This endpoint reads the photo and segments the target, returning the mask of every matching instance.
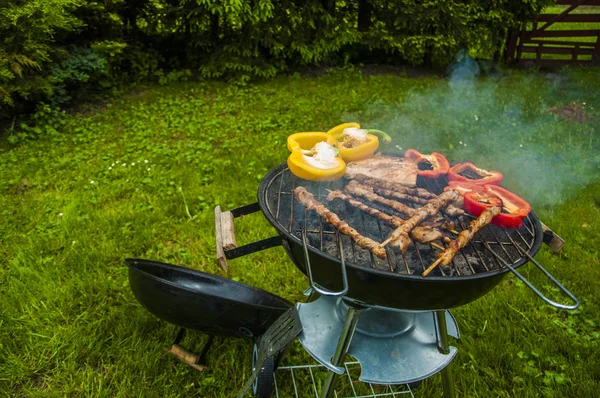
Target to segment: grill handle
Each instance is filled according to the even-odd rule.
[[[572,310],[577,309],[580,305],[579,300],[568,290],[554,277],[536,260],[525,250],[517,244],[513,245],[516,247],[532,262],[566,295],[575,303],[572,305],[562,304],[549,299],[534,286],[523,276],[519,273],[507,262],[491,248],[485,241],[484,244],[489,251],[500,261],[518,278],[536,294],[540,298],[549,305],[559,309]]]
[[[241,256],[281,245],[282,241],[279,235],[238,247],[235,236],[234,219],[245,215],[254,213],[260,210],[258,202],[257,202],[228,211],[223,212],[219,205],[214,208],[215,218],[216,244],[217,259],[219,264],[224,271],[228,271],[228,259],[233,259]]]
[[[339,235],[339,231],[336,231],[336,237],[341,263],[341,269],[343,288],[341,291],[336,292],[324,288],[315,283],[313,279],[312,269],[310,264],[308,246],[308,241],[305,227],[304,229],[303,227],[301,232],[302,236],[302,243],[308,276],[310,285],[312,289],[322,295],[329,296],[340,296],[346,294],[348,290],[348,285],[346,269],[344,257],[342,241]]]

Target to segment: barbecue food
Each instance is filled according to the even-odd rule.
[[[368,132],[366,129],[362,129],[354,127],[350,127],[343,130],[341,139],[341,149],[350,149],[365,144],[367,141],[367,136]],[[337,142],[340,142],[339,138]]]
[[[394,198],[394,199],[406,201],[419,204],[426,204],[428,200],[415,196],[409,195],[402,193],[386,189],[374,187],[368,187],[377,194],[388,197]],[[367,186],[369,185],[364,185]]]
[[[392,242],[392,246],[398,246],[401,252],[404,253],[410,244],[410,240],[408,233],[414,228],[428,217],[432,216],[439,212],[439,210],[450,202],[458,197],[458,194],[452,190],[448,190],[436,198],[431,200],[428,204],[418,209],[413,209],[416,211],[414,215],[393,232],[389,238],[381,244],[383,248],[387,243]]]
[[[322,203],[315,199],[313,195],[304,188],[300,186],[293,190],[296,199],[301,203],[309,210],[313,209],[327,222],[331,224],[339,230],[340,232],[349,236],[361,247],[370,251],[378,257],[384,259],[386,258],[386,253],[384,248],[379,246],[379,243],[367,237],[364,237],[348,224],[340,219],[335,213],[325,207]]]
[[[371,177],[364,174],[355,174],[351,178],[371,187],[375,187],[384,189],[394,191],[398,193],[402,193],[408,195],[416,196],[427,199],[436,197],[436,195],[422,188],[413,188],[397,183],[378,178]]]
[[[446,175],[450,168],[448,160],[441,154],[437,152],[433,152],[429,155],[423,154],[413,149],[408,149],[405,153],[405,157],[417,163],[418,167],[418,176],[429,178],[437,178],[442,175]]]
[[[334,146],[336,142],[334,138],[330,135],[325,133],[311,132],[305,133],[296,133],[289,136],[287,140],[287,146],[291,153],[287,160],[288,167],[293,174],[302,179],[317,181],[325,181],[336,180],[342,177],[345,173],[346,165],[342,158],[338,156],[338,151]]]
[[[398,217],[387,214],[369,206],[347,195],[340,191],[329,191],[327,198],[328,201],[332,201],[335,199],[340,199],[345,201],[351,205],[372,216],[384,222],[389,225],[397,228],[403,224],[404,220]],[[419,242],[424,243],[429,243],[437,240],[441,240],[447,243],[451,240],[440,232],[438,229],[434,228],[434,223],[430,224],[432,225],[415,227],[411,233],[412,238]],[[443,225],[443,218],[441,223],[437,223]]]
[[[450,243],[451,239],[442,234],[441,230],[428,226],[416,226],[411,232],[411,237],[415,240],[422,243],[429,243],[437,240],[441,240],[446,243]]]
[[[382,197],[373,192],[373,188],[361,184],[356,181],[351,181],[346,185],[345,190],[350,194],[362,197],[370,201],[380,203],[392,208],[395,210],[408,216],[411,216],[415,214],[417,210],[399,202]]]
[[[469,227],[461,232],[456,240],[452,240],[444,252],[440,253],[437,260],[426,270],[422,274],[422,276],[426,276],[441,263],[446,266],[449,265],[454,257],[460,249],[464,248],[473,237],[476,232],[491,222],[493,217],[497,216],[501,211],[501,207],[494,207],[486,208],[477,219],[473,220],[469,225]]]
[[[413,162],[409,160],[397,157],[393,157],[378,155],[371,158],[348,163],[346,170],[346,177],[353,178],[360,174],[375,178],[382,179],[393,183],[397,183],[411,187],[416,186],[417,174],[417,165]]]
[[[465,211],[461,208],[460,207],[460,203],[462,202],[462,198],[458,198],[457,200],[443,208],[442,211],[449,216],[454,217],[460,216],[465,214]]]
[[[455,181],[466,182],[478,185],[483,185],[487,184],[492,185],[501,185],[504,176],[498,171],[489,171],[478,167],[471,162],[461,162],[450,168],[448,175],[449,181]]]

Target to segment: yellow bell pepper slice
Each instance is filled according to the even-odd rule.
[[[349,162],[360,160],[372,157],[379,146],[379,141],[378,137],[372,134],[367,134],[367,142],[354,148],[342,148],[343,136],[343,131],[348,128],[361,128],[358,123],[351,122],[338,125],[328,131],[336,140],[336,146],[340,153],[340,155],[344,161]]]
[[[343,131],[347,128],[360,128],[360,124],[354,122],[350,122],[348,123],[344,123],[336,126],[329,130],[327,133],[331,135],[337,140],[342,140]]]
[[[346,168],[345,162],[338,156],[335,157],[337,163],[334,167],[328,168],[320,168],[310,164],[305,157],[302,151],[311,151],[315,145],[321,142],[325,142],[334,147],[337,141],[330,134],[323,132],[304,132],[290,135],[287,140],[287,146],[291,153],[287,161],[288,166],[291,172],[298,177],[306,180],[319,181],[327,181],[336,180],[340,178],[344,175]]]
[[[322,132],[302,132],[289,135],[287,141],[287,147],[290,152],[294,152],[296,150],[311,150],[317,143],[325,141],[331,146],[335,146],[336,141],[334,137],[328,133]]]
[[[340,141],[336,142],[336,147],[338,148],[341,158],[348,162],[356,161],[372,157],[378,148],[379,146],[379,140],[377,136],[370,134],[366,134],[367,142],[354,148],[343,148]]]
[[[324,169],[312,166],[305,160],[304,156],[300,150],[294,150],[288,158],[287,161],[288,166],[291,172],[296,176],[306,180],[319,181],[331,181],[339,179],[345,174],[346,168],[346,163],[340,158],[336,156],[337,166],[330,168]]]

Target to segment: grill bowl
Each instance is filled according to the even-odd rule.
[[[439,276],[431,275],[423,278],[420,274],[397,273],[356,263],[345,256],[349,290],[345,297],[369,305],[395,308],[407,310],[426,311],[451,308],[463,305],[475,300],[492,290],[509,271],[505,266],[470,275],[452,276],[454,275]],[[273,195],[279,194],[283,185],[284,173],[289,173],[284,163],[270,170],[260,183],[258,194],[259,205],[267,220],[275,227],[282,238],[284,248],[294,263],[303,273],[307,275],[307,268],[301,239],[292,228],[285,226],[277,216],[277,212],[273,205]],[[341,291],[342,285],[339,258],[309,243],[308,250],[309,258],[314,280],[318,285],[333,291]],[[532,210],[525,222],[532,227],[531,241],[528,251],[531,256],[535,255],[541,246],[543,235],[540,221]],[[520,255],[509,262],[515,269],[528,261],[526,257]],[[297,178],[298,185],[310,184]],[[343,219],[343,214],[338,214]]]

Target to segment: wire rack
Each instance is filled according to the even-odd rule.
[[[287,398],[291,397],[300,398],[307,398],[311,397],[319,398],[320,387],[321,383],[325,376],[327,369],[321,365],[316,364],[312,365],[286,366],[279,367],[274,375],[275,379],[275,392],[277,398]],[[337,382],[334,397],[339,398],[359,398],[390,397],[415,398],[409,385],[383,385],[367,383],[358,381],[358,377],[360,374],[360,367],[359,362],[348,362],[344,364],[345,370],[344,375],[340,376]]]

